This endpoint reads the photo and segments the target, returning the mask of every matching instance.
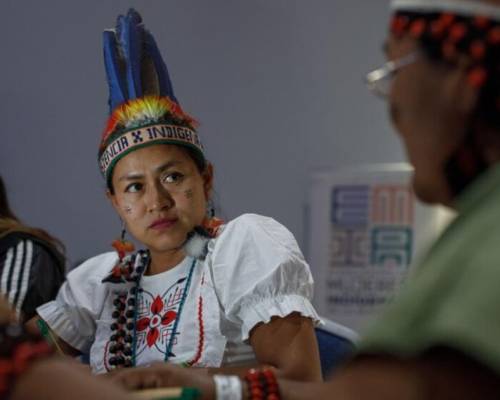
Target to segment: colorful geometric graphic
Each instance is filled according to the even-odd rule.
[[[414,210],[413,193],[408,186],[398,185],[378,185],[372,187],[371,194],[371,215],[370,219],[372,224],[398,224],[411,225],[413,221]]]
[[[396,267],[405,267],[409,265],[411,261],[412,247],[412,240],[413,232],[412,228],[408,227],[381,226],[372,229],[371,248],[371,265],[388,265]]]
[[[414,244],[414,196],[408,185],[400,184],[374,184],[372,185],[335,185],[331,191],[329,268],[326,281],[327,293],[326,300],[329,310],[328,315],[337,315],[343,313],[370,314],[374,308],[382,305],[392,298],[406,276],[411,261]]]
[[[369,260],[369,242],[367,234],[365,230],[351,230],[347,229],[343,230],[338,229],[334,229],[332,233],[331,254],[330,261],[330,266],[365,266]]]
[[[332,224],[340,228],[364,228],[368,224],[370,208],[369,207],[370,204],[369,199],[369,186],[363,185],[359,185],[355,186],[352,185],[348,186],[337,186],[332,189],[331,214],[331,220]]]

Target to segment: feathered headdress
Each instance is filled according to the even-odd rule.
[[[205,163],[203,148],[197,133],[195,120],[183,111],[174,93],[167,67],[160,53],[155,40],[151,33],[144,28],[141,17],[137,11],[130,9],[126,16],[119,15],[115,30],[106,30],[103,34],[104,59],[109,90],[109,101],[110,115],[102,137],[98,155],[100,168],[108,184],[114,166],[119,159],[131,151],[148,145],[161,143],[181,145],[191,148],[196,158],[201,164]]]

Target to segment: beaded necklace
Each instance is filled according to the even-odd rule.
[[[141,250],[135,256],[135,261],[132,256],[124,258],[118,267],[123,273],[121,282],[130,282],[134,285],[129,289],[128,293],[118,292],[113,302],[116,308],[112,315],[115,320],[111,325],[111,329],[114,333],[110,336],[110,345],[109,349],[110,353],[114,354],[109,360],[109,365],[113,368],[132,367],[136,365],[137,357],[137,321],[141,279],[150,261],[149,252]],[[184,305],[186,301],[197,259],[193,258],[189,271],[175,319],[172,332],[167,344],[164,360],[168,361],[173,347],[175,336],[181,316]],[[134,260],[134,267],[131,266]]]

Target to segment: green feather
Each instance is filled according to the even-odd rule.
[[[50,337],[49,330],[48,326],[44,320],[40,319],[37,322],[37,326],[39,330],[41,335],[50,342],[51,342]]]

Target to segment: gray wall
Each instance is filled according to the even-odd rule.
[[[26,222],[46,228],[66,243],[71,263],[109,249],[109,244],[119,231],[119,221],[105,199],[104,186],[97,168],[96,153],[100,135],[107,115],[107,95],[101,53],[101,30],[113,26],[116,15],[133,5],[142,13],[146,23],[156,36],[167,60],[178,97],[185,109],[202,122],[200,131],[210,158],[215,164],[218,201],[227,219],[244,212],[256,212],[272,216],[289,227],[304,245],[303,203],[307,197],[309,173],[314,168],[343,166],[371,162],[399,161],[403,159],[401,148],[386,119],[385,104],[366,92],[361,78],[366,71],[382,63],[381,44],[388,24],[387,0],[251,0],[246,1],[216,0],[124,1],[2,0],[0,84],[0,172],[7,182],[13,207]]]

